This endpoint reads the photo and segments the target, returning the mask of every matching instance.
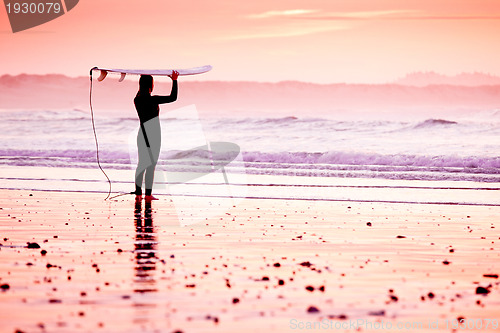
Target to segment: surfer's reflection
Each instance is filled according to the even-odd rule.
[[[158,259],[156,254],[157,250],[157,245],[156,234],[154,228],[152,214],[151,201],[145,201],[144,217],[142,213],[142,200],[136,200],[134,213],[136,230],[135,245],[135,258],[136,262],[135,271],[135,277],[134,281],[137,286],[133,291],[137,293],[157,292],[154,275],[156,268],[156,262]]]

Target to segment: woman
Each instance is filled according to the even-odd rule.
[[[145,178],[145,199],[149,201],[152,200],[158,200],[152,194],[155,167],[160,153],[161,143],[161,128],[159,118],[159,104],[174,102],[177,98],[178,89],[177,80],[179,74],[176,70],[169,76],[173,80],[171,94],[168,96],[151,96],[154,84],[152,75],[141,75],[139,82],[139,91],[134,99],[134,103],[140,120],[140,127],[137,138],[138,155],[139,159],[135,175],[135,188],[136,200],[142,200],[142,186],[143,178]]]

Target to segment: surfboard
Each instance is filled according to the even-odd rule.
[[[98,81],[101,81],[105,79],[108,73],[115,73],[121,75],[119,82],[123,81],[127,74],[134,75],[146,75],[163,76],[167,76],[172,74],[174,70],[178,71],[180,76],[194,75],[199,74],[205,73],[211,70],[213,66],[207,65],[206,66],[196,67],[184,69],[160,69],[156,70],[138,69],[111,69],[95,67],[90,70],[100,71],[100,76],[98,77]]]

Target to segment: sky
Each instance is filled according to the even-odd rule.
[[[36,74],[57,73],[72,76],[87,76],[91,67],[160,69],[194,67],[209,64],[214,67],[211,72],[189,80],[217,80],[274,82],[292,80],[319,83],[388,83],[416,71],[432,71],[452,76],[464,72],[481,72],[500,76],[500,1],[496,0],[278,0],[182,0],[81,0],[75,8],[59,18],[25,31],[12,33],[4,6],[0,7],[0,74]]]

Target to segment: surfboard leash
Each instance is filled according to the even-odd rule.
[[[97,67],[93,67],[90,71],[90,90],[89,99],[91,115],[92,126],[95,140],[96,147],[96,151],[97,163],[99,168],[105,176],[106,177],[109,184],[109,190],[107,196],[104,200],[107,200],[110,196],[112,188],[111,181],[107,174],[106,173],[103,169],[100,164],[99,153],[99,148],[97,136],[95,126],[93,109],[92,102],[93,79],[92,74],[93,76],[93,70],[98,68]]]

